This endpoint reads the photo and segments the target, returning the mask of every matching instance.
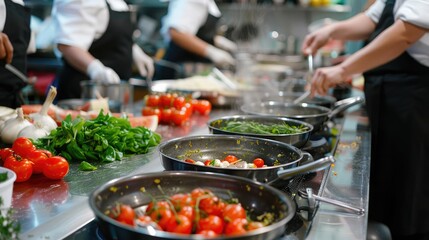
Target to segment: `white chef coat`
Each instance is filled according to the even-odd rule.
[[[6,9],[4,0],[0,0],[0,32],[2,32],[4,28],[6,17]],[[24,6],[24,4],[23,0],[11,0],[14,2],[23,6]]]
[[[429,18],[426,16],[429,12],[429,0],[396,0],[394,8],[394,14],[395,20],[399,19],[404,21],[429,30]],[[422,64],[429,67],[429,33],[425,33],[423,37],[407,49],[407,52],[415,59]],[[370,17],[375,23],[378,23],[385,5],[386,0],[378,0],[366,11],[366,15]]]
[[[174,28],[181,32],[189,33],[195,35],[198,31],[201,26],[205,23],[208,16],[210,14],[216,17],[220,17],[221,13],[219,9],[214,0],[170,0],[168,11],[167,15],[163,19],[163,25],[161,29],[161,33],[164,38],[164,40],[168,42],[170,39],[168,32],[169,28]]]
[[[55,43],[69,45],[88,50],[94,41],[102,36],[107,28],[109,21],[109,12],[106,0],[54,0],[52,12],[56,31]],[[107,0],[111,9],[115,11],[128,11],[129,9],[127,4],[122,0]]]

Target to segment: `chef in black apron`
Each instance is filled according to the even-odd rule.
[[[64,65],[56,79],[54,85],[58,85],[58,91],[57,100],[76,98],[81,98],[81,81],[87,80],[91,80],[98,83],[104,83],[111,84],[118,83],[122,80],[127,80],[131,77],[133,58],[141,74],[149,74],[151,68],[153,68],[153,62],[137,45],[133,44],[132,36],[134,28],[128,6],[123,0],[93,0],[89,1],[73,0],[55,0],[53,8],[53,15],[58,29],[56,42],[64,60]]]
[[[6,35],[13,47],[13,57],[10,64],[25,74],[27,69],[26,63],[28,46],[30,41],[31,32],[30,27],[30,10],[24,6],[22,1],[0,0],[0,32]],[[25,82],[9,71],[4,67],[6,63],[6,59],[0,59],[0,106],[4,106],[12,108],[20,107],[24,102],[21,93],[22,88],[26,86]]]
[[[155,80],[164,79],[174,79],[184,77],[182,67],[182,63],[187,62],[212,62],[217,65],[229,66],[234,64],[235,60],[228,51],[233,51],[237,48],[235,44],[229,40],[221,36],[216,36],[217,24],[221,16],[221,14],[214,0],[170,0],[168,11],[167,15],[163,18],[163,26],[161,30],[167,43],[166,51],[161,60],[157,63],[154,78]]]
[[[427,178],[429,171],[429,35],[429,20],[427,16],[429,9],[429,2],[425,1],[399,0],[387,0],[376,2],[367,12],[349,20],[347,27],[371,25],[368,19],[375,19],[372,32],[368,36],[368,45],[338,66],[317,70],[312,80],[312,91],[322,93],[329,87],[342,81],[347,77],[361,70],[365,72],[365,91],[366,103],[372,131],[371,161],[369,207],[369,218],[386,224],[391,231],[393,240],[408,239],[429,239],[429,182]],[[379,49],[400,38],[408,40],[397,41],[395,45],[376,55],[371,55],[371,49]],[[326,32],[332,32],[331,37],[336,35],[340,25],[322,29]],[[316,45],[310,35],[304,44],[303,49]],[[394,48],[403,49],[398,51],[397,57],[386,57],[390,52],[395,52]],[[378,62],[374,64],[373,59],[385,59]],[[347,40],[347,37],[341,36],[342,39]]]

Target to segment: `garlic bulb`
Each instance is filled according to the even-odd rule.
[[[54,119],[47,114],[50,106],[55,98],[57,93],[56,88],[52,86],[51,87],[47,97],[40,111],[41,112],[29,114],[31,115],[30,116],[36,123],[36,121],[42,123],[44,128],[49,132],[54,129],[58,127],[58,126]]]
[[[34,123],[24,128],[19,132],[18,137],[23,137],[30,138],[34,140],[47,136],[50,132],[44,128],[43,123],[39,122],[40,121],[35,121]]]
[[[18,136],[19,132],[24,128],[30,125],[32,125],[28,120],[24,118],[24,116],[22,108],[18,108],[17,110],[18,116],[15,118],[9,119],[4,123],[0,133],[2,142],[9,144],[12,144]]]

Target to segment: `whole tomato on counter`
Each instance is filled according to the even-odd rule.
[[[28,180],[31,176],[33,172],[33,163],[30,161],[20,156],[15,154],[11,154],[11,155],[7,157],[4,163],[4,167],[10,169],[15,172],[17,176],[16,181],[17,182],[23,182]]]
[[[64,178],[67,174],[69,170],[69,165],[66,159],[60,156],[52,156],[54,157],[47,158],[44,164],[43,169],[43,175],[50,179],[56,180]]]

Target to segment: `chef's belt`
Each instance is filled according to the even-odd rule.
[[[429,232],[429,185],[427,179],[429,167],[429,68],[421,64],[405,52],[397,58],[364,74],[365,78],[365,87],[364,87],[368,113],[370,119],[372,139],[371,146],[370,190],[369,199],[369,218],[385,223],[390,229],[394,236],[403,235],[409,235]],[[385,8],[370,41],[394,23],[393,12],[394,1],[387,0]]]
[[[130,12],[125,12],[113,11],[107,3],[109,10],[109,21],[105,33],[98,39],[93,42],[88,51],[97,59],[99,59],[104,65],[113,69],[118,75],[120,79],[127,80],[131,77],[132,59],[132,48],[133,42],[132,38],[133,28]],[[76,98],[81,98],[81,82],[90,79],[87,75],[77,70],[64,59],[64,66],[58,78],[58,91],[57,100]]]
[[[13,46],[13,54],[12,65],[23,73],[26,73],[27,69],[26,65],[27,51],[31,33],[30,26],[30,12],[29,8],[23,6],[15,3],[10,0],[5,0],[6,13],[7,11],[3,33],[7,34],[9,39]],[[5,106],[13,108],[16,108],[20,106],[24,103],[21,93],[22,88],[26,86],[26,83],[14,74],[7,70],[4,66],[6,62],[4,59],[0,61],[0,84],[0,106]]]
[[[206,58],[193,53],[186,50],[174,43],[171,40],[163,57],[163,61],[174,65],[174,64],[179,65],[175,68],[164,65],[156,64],[156,69],[154,79],[175,79],[181,77],[180,72],[178,72],[177,68],[180,68],[180,64],[186,62],[208,62],[210,61]],[[196,36],[206,42],[213,45],[214,41],[214,38],[216,34],[217,24],[220,18],[209,14],[205,23],[199,29]]]

